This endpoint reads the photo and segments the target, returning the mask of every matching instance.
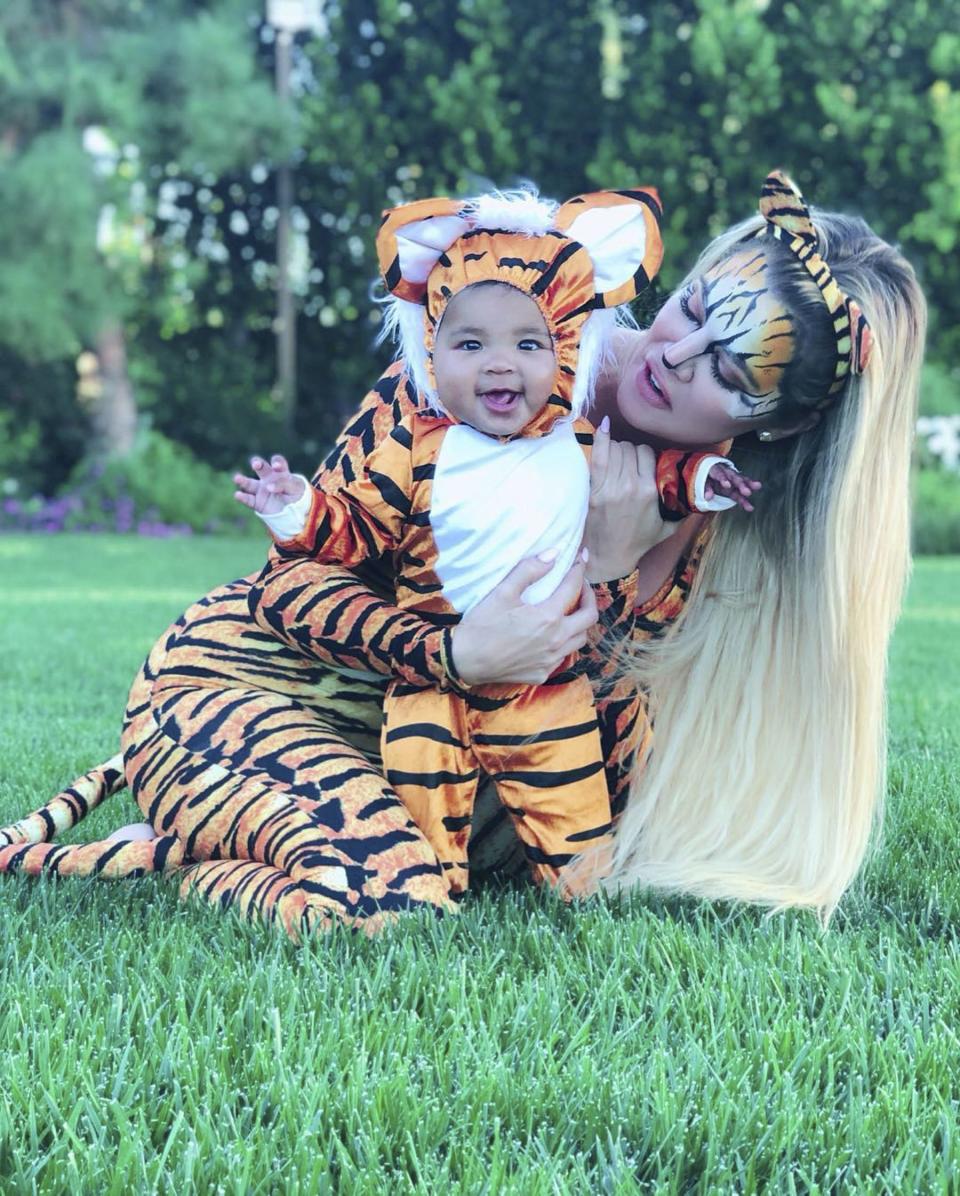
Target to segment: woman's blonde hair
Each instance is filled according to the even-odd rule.
[[[873,330],[874,350],[864,375],[855,377],[814,428],[766,445],[750,437],[732,455],[765,486],[753,514],[731,510],[712,520],[694,585],[680,621],[661,641],[633,651],[626,670],[648,695],[654,730],[651,751],[639,764],[609,858],[580,864],[604,872],[603,887],[612,890],[641,886],[717,899],[747,900],[776,908],[811,907],[826,921],[859,869],[878,824],[885,783],[885,679],[888,642],[900,605],[909,566],[909,466],[925,326],[925,302],[909,263],[859,219],[814,211],[822,251],[843,291],[859,302]],[[729,231],[709,245],[691,274],[696,277],[730,254],[760,220],[755,218]]]

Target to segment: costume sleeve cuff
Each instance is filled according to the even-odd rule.
[[[304,488],[299,498],[285,505],[280,511],[273,514],[257,513],[259,517],[267,526],[276,540],[281,542],[293,539],[303,533],[312,502],[312,491],[309,481],[302,475],[293,475],[304,482]]]
[[[717,455],[711,455],[705,457],[697,467],[694,484],[694,509],[698,512],[705,512],[726,510],[737,505],[735,500],[723,496],[715,492],[713,498],[709,500],[705,498],[705,490],[710,470],[717,464],[724,464],[736,470],[734,463],[727,458]]]

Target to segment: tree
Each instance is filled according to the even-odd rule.
[[[381,208],[430,194],[455,194],[532,179],[558,199],[595,187],[656,184],[665,200],[664,289],[675,284],[709,236],[755,210],[759,184],[769,167],[786,167],[817,205],[861,211],[881,235],[903,242],[932,299],[931,355],[950,364],[960,348],[960,40],[933,1],[837,0],[828,7],[778,0],[668,0],[642,8],[620,0],[327,0],[327,34],[297,40],[294,76],[299,123],[291,132],[272,96],[272,46],[258,0],[39,0],[8,0],[0,16],[0,365],[18,416],[0,429],[10,444],[49,446],[45,476],[58,480],[83,429],[72,394],[73,359],[108,329],[120,330],[139,411],[218,466],[230,465],[249,449],[291,448],[305,469],[311,466],[389,355],[373,345],[379,320],[368,290],[376,274],[374,234]],[[283,441],[272,387],[276,197],[272,165],[295,146],[300,408],[293,443]],[[101,128],[107,147],[97,158],[82,150],[83,130]]]
[[[75,356],[86,346],[96,349],[100,377],[91,384],[93,449],[102,454],[127,452],[132,442],[135,419],[125,325],[132,317],[145,276],[152,275],[170,304],[186,298],[177,246],[158,219],[159,183],[175,163],[177,176],[201,180],[269,159],[270,153],[287,148],[284,117],[267,80],[257,71],[249,6],[239,0],[220,0],[201,9],[185,0],[162,0],[149,6],[117,0],[9,0],[0,16],[0,97],[4,112],[0,144],[0,342],[33,367]],[[94,154],[83,148],[94,133]]]

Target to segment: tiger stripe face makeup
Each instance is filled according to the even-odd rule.
[[[784,372],[794,356],[795,336],[793,319],[782,302],[772,293],[768,280],[768,263],[762,251],[753,248],[733,255],[686,288],[679,298],[681,309],[696,330],[685,347],[683,343],[664,355],[664,363],[675,369],[681,362],[681,354],[692,349],[711,358],[711,368],[718,383],[739,393],[743,406],[737,418],[751,419],[771,414],[780,396]]]
[[[780,399],[784,373],[794,356],[795,328],[791,314],[771,288],[766,256],[762,247],[747,245],[670,297],[631,360],[623,365],[616,403],[623,422],[669,444],[702,446],[718,443],[769,423],[769,418]]]

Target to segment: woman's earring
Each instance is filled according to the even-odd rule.
[[[768,431],[760,431],[757,433],[759,441],[766,442],[771,442],[773,438],[772,433]]]

